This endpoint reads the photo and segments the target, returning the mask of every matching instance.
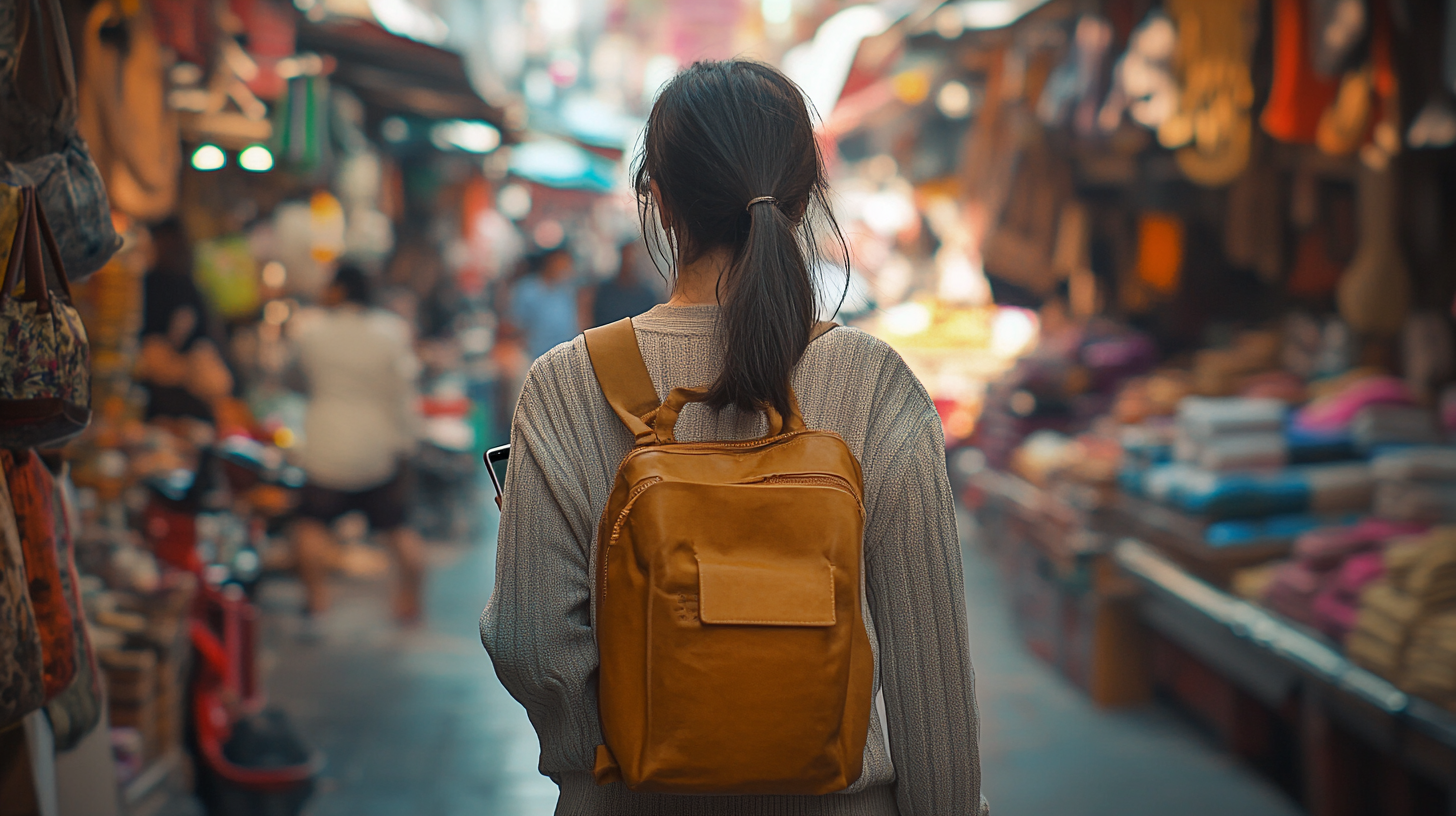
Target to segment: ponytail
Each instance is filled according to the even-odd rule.
[[[723,247],[732,258],[716,284],[720,308],[717,339],[722,350],[722,371],[708,390],[706,403],[718,410],[730,405],[749,411],[771,407],[787,417],[791,406],[790,377],[810,341],[820,308],[813,275],[822,267],[820,231],[847,256],[847,248],[830,211],[823,163],[802,91],[773,67],[749,61],[696,62],[667,85],[652,108],[636,175],[641,220],[651,248],[663,255],[663,236],[678,263],[687,263]],[[666,237],[652,230],[654,205],[659,206]]]

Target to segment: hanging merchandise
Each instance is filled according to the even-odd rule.
[[[73,64],[63,11],[58,0],[9,0],[0,11],[0,159],[18,162],[30,161],[62,150],[74,130],[76,115]]]
[[[76,90],[64,18],[56,0],[21,0],[7,3],[0,14],[11,13],[10,26],[0,25],[0,184],[38,188],[43,208],[56,220],[58,243],[68,274],[78,281],[98,269],[121,245],[112,225],[105,186],[84,142],[75,136]]]
[[[0,730],[7,728],[45,703],[41,637],[29,596],[23,552],[15,514],[3,468],[0,468],[0,653],[6,657],[0,661]]]
[[[1222,186],[1235,180],[1249,163],[1252,122],[1250,110],[1255,98],[1249,67],[1251,35],[1257,4],[1251,0],[1169,0],[1166,6],[1180,32],[1175,63],[1181,79],[1182,93],[1178,112],[1158,127],[1159,142],[1168,149],[1179,148],[1175,158],[1181,170],[1191,181],[1207,186]]]
[[[279,62],[295,54],[296,31],[294,10],[267,0],[255,0],[247,4],[243,22],[248,54],[257,66],[256,72],[247,82],[249,89],[262,99],[275,100],[287,91],[287,80],[278,71]]]
[[[0,445],[17,448],[59,444],[84,430],[90,419],[90,374],[87,338],[78,313],[70,303],[70,291],[58,249],[33,189],[22,190],[22,210],[3,277],[0,281],[0,369]],[[42,241],[56,272],[60,291],[50,291],[42,257]]]
[[[1112,87],[1098,117],[1098,125],[1104,133],[1113,133],[1121,123],[1124,112],[1144,127],[1156,129],[1178,110],[1179,90],[1171,65],[1177,45],[1177,33],[1171,20],[1163,13],[1155,10],[1131,33],[1127,50],[1115,66]]]
[[[1273,34],[1274,68],[1271,91],[1260,120],[1264,130],[1280,141],[1304,144],[1313,144],[1321,115],[1335,99],[1338,89],[1338,81],[1320,76],[1314,71],[1309,59],[1305,0],[1274,0],[1274,30]]]
[[[61,582],[52,503],[55,482],[34,450],[0,451],[0,464],[3,468],[21,542],[31,603],[41,638],[45,696],[48,702],[66,689],[76,677],[75,625]]]
[[[1431,96],[1415,117],[1408,130],[1406,138],[1409,146],[1414,149],[1444,149],[1456,143],[1456,109],[1453,109],[1445,92],[1438,89]]]
[[[219,317],[230,320],[248,317],[256,311],[260,303],[259,290],[258,266],[244,235],[230,235],[199,243],[195,249],[194,279],[206,297],[208,304]]]
[[[175,52],[179,61],[200,66],[210,64],[209,52],[217,34],[217,26],[214,17],[214,5],[206,0],[151,0],[149,4],[154,18],[157,37],[164,46]]]
[[[295,170],[307,173],[319,168],[326,162],[329,150],[327,121],[329,86],[324,76],[298,76],[289,80],[286,94],[282,102],[276,106],[274,129],[279,160]]]
[[[1335,100],[1321,116],[1316,131],[1316,144],[1322,151],[1331,155],[1347,155],[1353,153],[1373,137],[1387,144],[1396,134],[1377,135],[1377,121],[1390,115],[1389,105],[1395,105],[1395,76],[1391,61],[1391,34],[1389,17],[1382,13],[1376,15],[1371,28],[1370,45],[1370,58],[1367,64],[1349,72],[1342,78]]]
[[[56,479],[52,504],[54,515],[61,591],[64,595],[73,621],[76,673],[73,682],[45,706],[52,727],[57,751],[67,751],[74,747],[99,724],[102,711],[100,673],[85,616],[75,558],[75,532],[79,526],[79,516],[76,511],[73,492],[65,471]]]
[[[1138,226],[1136,278],[1140,286],[1128,287],[1128,296],[1134,301],[1125,304],[1131,311],[1143,311],[1150,306],[1153,298],[1167,297],[1176,291],[1179,285],[1183,264],[1185,229],[1183,222],[1175,216],[1167,213],[1148,212],[1141,215]]]
[[[1078,133],[1086,135],[1094,131],[1103,65],[1113,37],[1112,27],[1105,19],[1091,14],[1080,17],[1075,27],[1072,46],[1063,61],[1050,75],[1037,103],[1037,117],[1048,127],[1059,127],[1067,124],[1069,119]]]
[[[53,235],[68,278],[74,281],[81,281],[100,268],[121,247],[121,239],[115,232],[105,185],[84,141],[73,135],[60,151],[23,164],[10,164],[0,161],[0,184],[35,188],[41,206],[57,225]]]
[[[0,184],[0,269],[5,268],[9,258],[11,247],[11,241],[4,240],[4,236],[14,236],[23,210],[22,188]]]
[[[1336,156],[1348,155],[1354,152],[1364,141],[1369,130],[1372,117],[1373,91],[1373,75],[1369,66],[1348,73],[1342,78],[1334,101],[1321,116],[1316,129],[1315,143],[1322,152]]]
[[[1394,173],[1388,169],[1379,170],[1362,167],[1359,178],[1359,241],[1355,256],[1339,282],[1337,300],[1341,316],[1358,332],[1391,338],[1401,330],[1411,300],[1411,283],[1398,239],[1397,221],[1399,210]]]
[[[997,222],[987,235],[981,248],[985,272],[1040,294],[1049,293],[1060,277],[1052,262],[1062,204],[1072,196],[1071,169],[1064,158],[1054,151],[1042,135],[1032,134],[1014,168],[1009,190]]]
[[[181,156],[177,115],[166,102],[166,62],[147,5],[111,0],[101,0],[88,14],[83,33],[83,70],[79,84],[79,132],[85,139],[104,178],[113,207],[136,218],[153,221],[170,214],[176,204]]]
[[[1350,68],[1359,46],[1367,34],[1369,23],[1367,0],[1310,0],[1308,33],[1311,62],[1314,69],[1325,76],[1336,76]]]

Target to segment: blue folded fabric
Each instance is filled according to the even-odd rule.
[[[1267,476],[1255,475],[1228,475],[1216,480],[1208,490],[1186,485],[1178,494],[1175,501],[1187,512],[1203,515],[1213,519],[1257,518],[1285,514],[1305,513],[1310,507],[1311,493],[1308,483],[1303,477],[1285,472]]]
[[[1209,525],[1205,531],[1205,542],[1211,546],[1220,548],[1292,540],[1302,534],[1318,528],[1355,524],[1361,517],[1355,514],[1340,516],[1305,514],[1293,514],[1254,520],[1221,521]]]
[[[1301,429],[1290,423],[1285,427],[1285,435],[1288,443],[1289,459],[1291,464],[1310,464],[1350,460],[1362,458],[1353,438],[1346,432],[1318,432]]]

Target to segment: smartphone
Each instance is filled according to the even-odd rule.
[[[496,492],[496,504],[500,507],[503,495],[503,488],[510,450],[510,444],[490,449],[486,452],[484,457],[487,467],[487,471]]]

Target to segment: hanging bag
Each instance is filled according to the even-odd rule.
[[[6,729],[45,703],[41,638],[30,600],[21,540],[4,470],[0,467],[0,730]]]
[[[102,267],[122,244],[111,221],[111,212],[105,184],[84,140],[77,135],[77,90],[65,20],[58,0],[20,0],[0,4],[0,184],[36,188],[42,208],[57,219],[57,243],[68,274],[78,282]]]
[[[70,292],[58,248],[33,189],[22,190],[22,208],[0,290],[0,384],[0,447],[17,448],[57,445],[86,429],[90,419],[90,372],[88,340],[80,316],[70,304]],[[59,292],[50,291],[41,252],[42,240],[53,265]]]
[[[41,639],[45,700],[49,702],[71,685],[76,675],[76,648],[74,622],[61,580],[52,497],[54,485],[51,475],[35,451],[0,451],[0,462],[3,466],[21,542],[30,600]]]
[[[79,520],[68,475],[64,472],[55,478],[53,502],[60,584],[72,617],[75,648],[76,674],[70,685],[46,704],[46,712],[52,727],[57,751],[63,752],[72,749],[99,724],[101,716],[101,697],[100,672],[85,616],[75,558],[74,532]]]

